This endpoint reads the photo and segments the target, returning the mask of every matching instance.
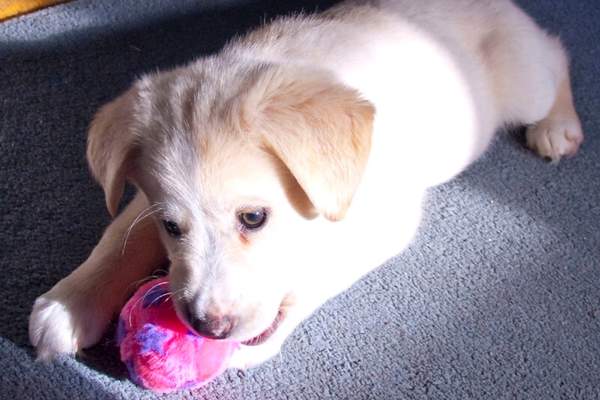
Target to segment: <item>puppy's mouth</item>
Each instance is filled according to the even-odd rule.
[[[286,317],[286,307],[282,304],[279,309],[277,314],[271,325],[268,328],[258,335],[248,340],[240,342],[242,344],[248,346],[256,346],[261,344],[267,341],[276,331]]]

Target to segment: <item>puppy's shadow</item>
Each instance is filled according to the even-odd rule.
[[[600,189],[600,180],[596,174],[600,165],[597,155],[600,150],[600,141],[593,139],[585,142],[577,155],[572,158],[566,158],[555,164],[543,159],[526,147],[525,128],[518,128],[505,132],[501,132],[486,155],[457,178],[457,184],[477,189],[507,208],[523,210],[533,221],[543,223],[558,235],[573,240],[580,248],[594,249],[600,239],[597,227],[600,220],[600,208],[594,205],[598,200]],[[588,127],[588,131],[592,131],[592,127]]]
[[[124,364],[120,359],[119,350],[115,339],[116,325],[113,322],[107,332],[99,343],[91,348],[84,350],[77,358],[89,367],[95,370],[119,380],[123,381],[128,379],[128,371]]]

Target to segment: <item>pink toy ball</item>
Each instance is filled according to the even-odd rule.
[[[199,387],[222,373],[226,368],[231,355],[239,346],[238,342],[223,340],[213,340],[196,335],[178,318],[169,295],[169,284],[167,278],[161,278],[149,282],[140,287],[121,311],[117,328],[117,343],[120,347],[120,358],[127,366],[131,380],[140,386],[158,392],[165,392]]]

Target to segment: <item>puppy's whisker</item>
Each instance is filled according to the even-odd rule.
[[[124,238],[121,253],[122,256],[125,252],[127,242],[134,227],[143,220],[148,217],[162,210],[161,203],[156,203],[151,205],[140,212],[129,226]]]
[[[163,269],[157,269],[154,274],[148,276],[130,283],[127,288],[128,291],[132,289],[132,287],[135,287],[136,289],[146,282],[166,276],[168,272],[169,271],[167,271]],[[163,273],[161,274],[158,273]]]
[[[160,282],[154,285],[148,290],[144,293],[145,294],[138,299],[137,299],[133,306],[131,308],[128,317],[128,321],[130,328],[132,325],[132,315],[133,311],[138,305],[141,301],[145,300],[148,294],[156,288],[160,286],[167,285],[170,283],[167,281],[163,281],[165,282]]]
[[[156,205],[150,205],[139,213],[129,226],[123,241],[122,251],[122,255],[124,252],[125,246],[128,239],[132,230],[135,226],[136,224],[142,220],[147,216],[146,213],[150,212],[150,214]]]
[[[181,288],[173,292],[171,298],[175,301],[179,301],[184,298],[186,297],[186,290],[185,288]]]
[[[140,212],[129,226],[123,241],[122,254],[124,253],[128,239],[132,231],[136,224],[137,224],[147,217],[153,214],[161,209],[158,204],[154,204],[144,209]]]
[[[149,304],[152,305],[159,303],[162,299],[166,298],[168,300],[172,295],[172,291],[171,293],[170,291],[163,294],[152,300],[153,301]]]

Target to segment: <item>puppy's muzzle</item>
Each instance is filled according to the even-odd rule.
[[[225,339],[229,337],[237,322],[236,318],[230,315],[226,315],[207,313],[204,314],[200,317],[192,310],[190,305],[186,305],[186,317],[189,327],[196,333],[201,336],[212,339]]]

